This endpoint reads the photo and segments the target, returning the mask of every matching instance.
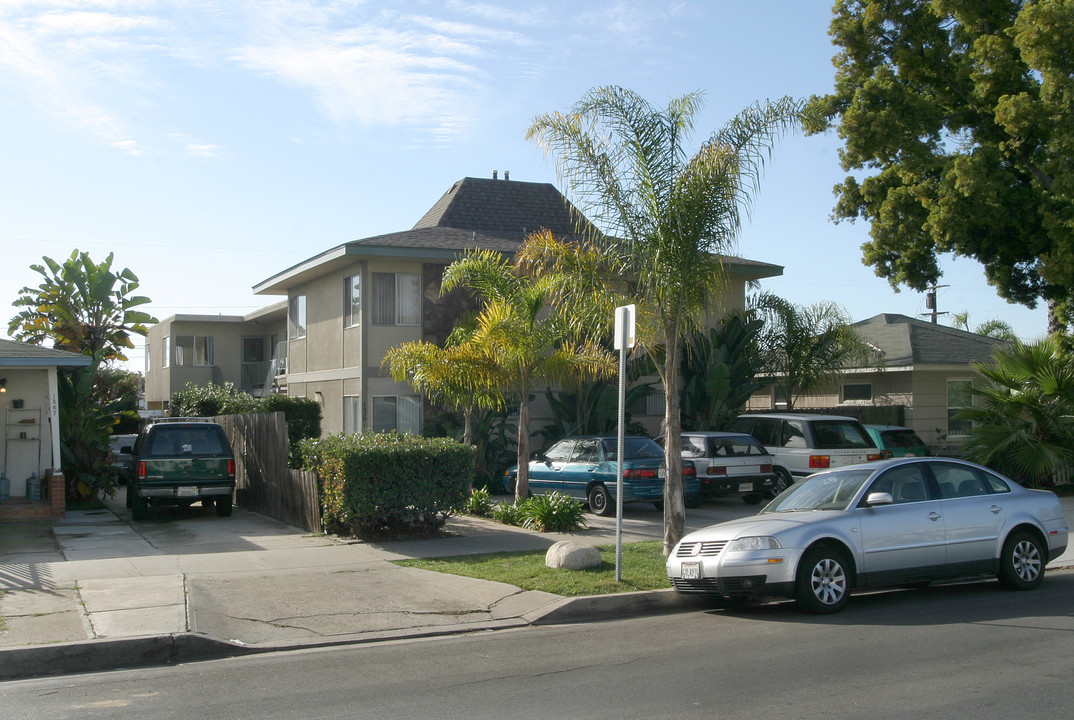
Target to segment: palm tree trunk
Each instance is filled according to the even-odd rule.
[[[528,462],[529,456],[529,404],[528,400],[529,392],[528,387],[523,390],[520,398],[517,446],[518,446],[517,463],[518,469],[516,478],[515,501],[516,505],[528,498],[529,494]]]
[[[665,416],[664,425],[666,478],[664,492],[664,538],[663,553],[666,558],[684,534],[685,518],[682,477],[680,397],[678,390],[678,375],[679,357],[677,328],[668,323],[665,327],[665,363],[664,367],[665,393]]]

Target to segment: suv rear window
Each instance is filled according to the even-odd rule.
[[[881,438],[886,447],[899,448],[911,448],[924,446],[926,443],[911,430],[889,430],[880,433]]]
[[[160,425],[150,433],[143,455],[147,457],[162,457],[188,455],[230,455],[226,439],[216,426],[181,427]]]
[[[830,449],[845,448],[871,448],[876,446],[855,422],[833,420],[812,422],[815,440],[817,447]]]

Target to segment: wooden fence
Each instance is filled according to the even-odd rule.
[[[321,532],[321,515],[319,497],[315,473],[290,469],[288,462],[289,448],[286,421],[282,412],[219,416],[213,419],[222,425],[230,440],[236,463],[236,505],[312,532]]]

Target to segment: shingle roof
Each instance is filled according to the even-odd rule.
[[[80,354],[38,346],[6,339],[0,339],[0,366],[10,367],[15,366],[85,366],[91,364],[91,358]]]
[[[962,364],[991,361],[994,348],[1007,344],[1005,341],[917,319],[903,315],[884,313],[856,323],[852,326],[862,338],[883,352],[883,364],[890,367],[898,367],[927,364]]]
[[[466,177],[453,185],[414,226],[414,230],[429,228],[453,228],[485,232],[491,235],[523,238],[543,227],[558,235],[572,234],[575,230],[575,219],[582,217],[552,184]]]

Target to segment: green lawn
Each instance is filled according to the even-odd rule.
[[[615,545],[598,546],[603,562],[601,566],[585,570],[552,569],[545,565],[545,551],[508,552],[429,559],[415,559],[395,562],[400,566],[411,567],[506,583],[527,590],[537,590],[564,596],[583,596],[669,588],[662,551],[662,541],[623,544],[621,582],[615,582]]]

